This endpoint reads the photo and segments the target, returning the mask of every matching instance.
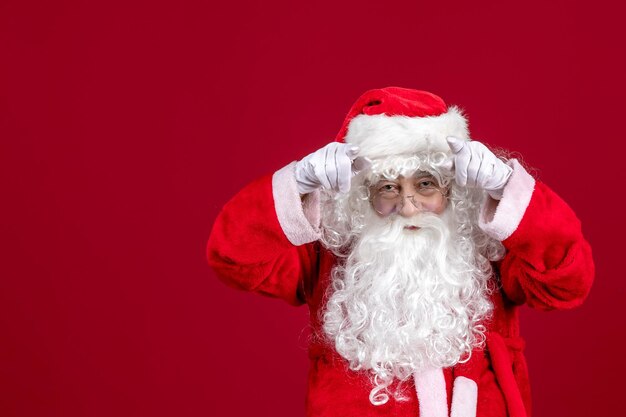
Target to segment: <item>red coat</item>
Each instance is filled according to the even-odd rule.
[[[208,261],[223,281],[233,287],[283,299],[294,305],[308,304],[313,336],[309,349],[310,363],[307,398],[307,417],[417,416],[421,407],[411,380],[407,385],[408,401],[400,402],[391,398],[387,404],[380,406],[370,404],[368,396],[372,387],[367,374],[348,370],[346,363],[323,339],[319,317],[335,257],[319,244],[319,196],[311,193],[302,204],[296,188],[292,164],[274,173],[251,183],[226,204],[216,220],[208,244]],[[548,187],[536,181],[515,161],[511,161],[514,171],[504,191],[504,198],[496,205],[485,204],[479,225],[486,233],[502,241],[506,249],[506,257],[493,266],[501,281],[501,291],[493,295],[494,315],[488,324],[487,349],[474,352],[470,363],[443,370],[449,407],[452,396],[452,385],[455,376],[464,375],[475,381],[478,389],[477,416],[530,416],[530,390],[523,351],[524,343],[519,334],[518,305],[525,304],[543,310],[569,308],[579,305],[587,295],[593,279],[594,268],[589,245],[583,237],[579,221],[571,209]]]

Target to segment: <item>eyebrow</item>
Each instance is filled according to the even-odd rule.
[[[419,171],[412,175],[413,178],[419,178],[430,177],[434,179],[435,179],[435,176],[431,173],[427,171]]]
[[[403,177],[407,179],[412,179],[431,178],[439,184],[438,178],[433,174],[427,171],[417,171],[409,176]],[[385,182],[397,183],[399,176],[392,179],[388,179],[384,177],[379,178],[379,179],[371,184],[372,186],[378,184]]]

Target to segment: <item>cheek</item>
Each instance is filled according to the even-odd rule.
[[[448,201],[446,198],[442,198],[440,201],[432,203],[432,207],[428,208],[430,209],[428,210],[438,215],[441,215],[445,210],[447,206]]]

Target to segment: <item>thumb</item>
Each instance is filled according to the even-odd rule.
[[[359,146],[348,144],[344,144],[344,150],[346,154],[350,159],[350,160],[354,160],[357,156],[360,150]]]
[[[450,148],[454,154],[455,154],[461,151],[465,145],[464,141],[452,136],[447,136],[446,140]]]
[[[369,158],[365,157],[356,157],[352,162],[352,172],[355,174],[371,167],[372,166],[372,162]]]

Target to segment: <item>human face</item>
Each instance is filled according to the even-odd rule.
[[[370,201],[373,208],[379,216],[384,217],[396,214],[406,218],[410,218],[419,213],[424,212],[431,212],[437,214],[442,214],[447,205],[447,190],[439,186],[437,181],[430,173],[419,172],[414,175],[409,177],[401,176],[393,180],[382,179],[370,187]],[[406,204],[407,199],[411,200],[411,204]]]

